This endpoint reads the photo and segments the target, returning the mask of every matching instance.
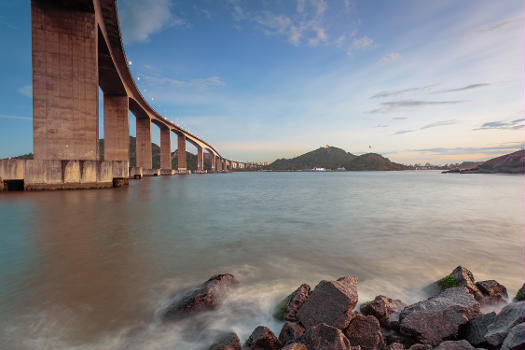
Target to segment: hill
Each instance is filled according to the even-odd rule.
[[[378,154],[373,153],[369,153],[357,156],[337,147],[325,146],[291,159],[279,159],[270,164],[267,168],[269,170],[302,170],[311,169],[317,167],[334,170],[340,168],[344,168],[347,170],[406,170],[411,168],[401,164],[392,162]]]
[[[525,150],[521,150],[512,153],[495,158],[489,160],[480,165],[474,172],[479,173],[510,173],[514,174],[525,173]]]

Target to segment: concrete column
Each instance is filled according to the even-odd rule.
[[[184,171],[187,169],[186,152],[186,137],[182,134],[178,134],[178,148],[177,152],[178,164],[178,170],[180,171]]]
[[[199,171],[203,171],[204,169],[204,152],[202,147],[197,147],[197,170]]]
[[[222,171],[222,162],[221,158],[217,157],[216,158],[216,170],[218,171]]]
[[[104,95],[104,160],[118,160],[129,161],[129,98],[126,96],[122,96]]]
[[[160,127],[160,169],[167,169],[172,170],[171,153],[171,130],[166,127]]]
[[[216,159],[215,155],[211,154],[209,154],[210,156],[211,167],[211,171],[214,172],[217,170],[216,167]]]
[[[93,9],[85,11],[66,8],[61,2],[38,0],[31,0],[32,37],[33,112],[33,143],[35,159],[46,160],[98,160],[98,33]]]
[[[152,169],[152,158],[151,135],[151,120],[148,118],[136,118],[136,154],[137,166],[146,169]]]

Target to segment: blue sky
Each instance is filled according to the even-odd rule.
[[[521,1],[455,1],[259,0],[212,0],[192,1],[170,0],[118,0],[119,15],[130,68],[141,91],[157,111],[213,144],[226,157],[239,160],[269,160],[294,156],[327,144],[358,154],[372,150],[397,161],[407,163],[424,162],[443,163],[474,159],[485,159],[521,148],[524,143],[524,76],[525,4]],[[30,1],[7,0],[0,3],[0,38],[5,49],[0,58],[2,81],[0,88],[0,158],[32,152],[32,127]],[[158,142],[159,130],[152,127],[153,140]]]

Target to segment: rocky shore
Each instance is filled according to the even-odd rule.
[[[506,287],[494,280],[476,281],[472,273],[461,265],[447,275],[424,289],[433,296],[409,306],[402,301],[379,295],[373,300],[358,304],[358,276],[346,276],[333,281],[323,280],[312,289],[308,284],[302,284],[275,307],[274,317],[285,322],[278,336],[262,324],[255,328],[248,339],[240,340],[237,334],[226,329],[207,350],[324,350],[403,350],[432,350],[486,349],[525,350],[525,283],[513,299],[509,300]],[[163,322],[176,322],[200,312],[215,310],[239,282],[230,274],[222,274],[212,277],[202,284],[176,297],[164,311]],[[490,312],[484,310],[500,310]]]

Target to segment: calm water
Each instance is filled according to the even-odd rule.
[[[278,333],[281,325],[270,317],[276,302],[304,281],[314,285],[319,281],[353,273],[359,276],[359,299],[365,302],[380,293],[412,302],[422,297],[421,288],[461,264],[470,268],[478,279],[498,279],[513,296],[525,279],[525,176],[443,174],[436,172],[357,172],[350,173],[247,173],[161,177],[132,182],[128,189],[0,194],[0,348],[152,348],[206,348],[218,330],[235,330],[243,342],[257,325],[265,324]],[[158,320],[159,312],[174,294],[205,280],[217,272],[234,272],[242,285],[219,310],[181,323],[164,326]]]

